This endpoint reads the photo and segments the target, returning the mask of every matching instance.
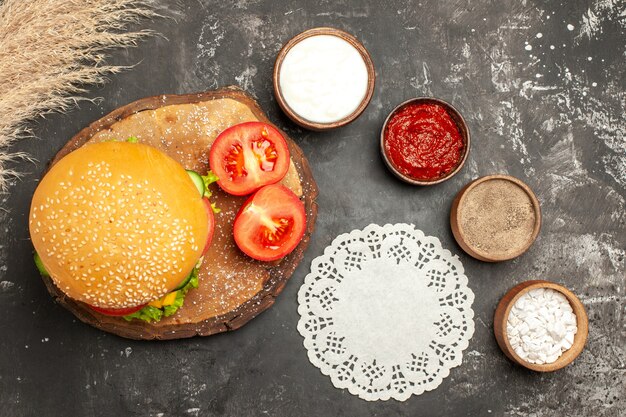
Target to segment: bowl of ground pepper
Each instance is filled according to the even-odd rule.
[[[380,143],[383,160],[392,173],[405,182],[416,185],[432,185],[440,183],[454,176],[462,167],[468,155],[470,146],[470,135],[468,127],[460,113],[450,104],[442,100],[430,97],[419,97],[403,102],[391,112],[385,121],[381,132]]]
[[[451,229],[456,240],[463,250],[476,259],[488,262],[499,262],[515,258],[528,250],[538,235],[541,225],[541,213],[538,200],[530,188],[517,178],[505,175],[489,175],[470,182],[458,193],[453,202],[450,215]]]

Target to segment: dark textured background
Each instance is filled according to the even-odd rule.
[[[23,141],[16,148],[32,153],[40,162],[19,167],[28,174],[14,186],[2,205],[10,210],[0,213],[0,416],[73,416],[106,415],[131,416],[257,416],[385,416],[396,415],[451,416],[622,416],[626,415],[626,213],[626,165],[624,69],[624,2],[619,0],[549,1],[374,1],[249,1],[213,2],[188,1],[168,4],[169,19],[147,24],[164,35],[141,43],[136,49],[114,53],[113,62],[138,66],[112,78],[105,86],[91,88],[90,97],[102,97],[100,104],[83,103],[65,115],[53,115],[35,124],[37,139]],[[72,315],[51,301],[33,265],[27,227],[29,201],[47,160],[79,129],[115,108],[144,96],[201,91],[236,83],[257,97],[271,119],[299,143],[308,157],[321,190],[318,224],[306,257],[273,307],[235,333],[169,342],[135,342],[108,335],[76,321]],[[296,324],[298,320],[296,295],[311,262],[337,234],[373,223],[410,222],[460,255],[475,295],[476,331],[460,367],[454,369],[437,390],[403,401],[368,403],[338,389],[308,361]],[[301,30],[320,25],[335,26],[355,34],[371,52],[378,74],[375,96],[364,114],[352,125],[325,134],[300,130],[280,113],[272,94],[271,75],[274,57],[283,43]],[[516,283],[533,277],[558,281],[575,291],[589,310],[590,332],[587,348],[573,365],[552,375],[541,375],[513,366],[500,352],[492,335],[492,315],[499,298]],[[465,116],[473,136],[473,146],[465,168],[454,178],[438,186],[420,189],[399,183],[384,167],[378,152],[378,135],[386,114],[400,101],[419,95],[433,95],[452,102]],[[526,254],[514,261],[493,265],[471,259],[455,244],[449,228],[448,211],[455,193],[472,178],[493,173],[509,173],[528,183],[541,201],[544,219],[540,238]]]

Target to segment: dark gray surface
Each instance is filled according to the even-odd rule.
[[[626,145],[624,137],[624,2],[609,0],[591,2],[469,1],[388,2],[324,1],[312,6],[306,1],[183,2],[169,8],[176,20],[163,20],[150,25],[166,36],[142,42],[137,49],[115,53],[113,61],[125,64],[139,63],[135,69],[113,77],[106,86],[92,88],[89,96],[104,98],[99,105],[84,103],[65,115],[54,115],[35,124],[37,139],[22,142],[16,148],[30,152],[41,162],[19,167],[29,173],[12,188],[3,205],[11,211],[0,215],[0,416],[176,415],[377,416],[401,415],[448,416],[504,415],[509,416],[624,416],[626,407],[626,213]],[[76,131],[115,108],[147,95],[201,91],[236,83],[255,95],[272,120],[298,141],[308,157],[321,191],[318,224],[305,258],[273,308],[234,333],[169,342],[135,342],[108,335],[83,324],[51,301],[32,263],[27,227],[28,204],[45,164]],[[296,324],[298,320],[296,294],[312,261],[337,234],[373,223],[410,222],[460,255],[475,295],[476,331],[460,367],[454,369],[437,390],[403,401],[368,403],[338,389],[308,361]],[[271,92],[272,61],[283,42],[300,31],[318,25],[335,26],[357,35],[371,52],[379,76],[372,104],[353,125],[326,134],[301,131],[281,114]],[[549,376],[532,373],[512,365],[500,352],[492,335],[492,315],[499,298],[517,282],[539,278],[561,282],[578,294],[589,310],[590,332],[587,348],[573,365]],[[384,167],[378,152],[378,133],[387,112],[404,99],[429,94],[452,102],[466,118],[473,135],[473,146],[466,167],[451,181],[429,188],[416,188],[399,183]],[[541,201],[544,219],[541,235],[529,252],[515,261],[492,265],[473,260],[456,245],[449,230],[448,211],[455,193],[472,178],[493,173],[509,173],[528,183]]]

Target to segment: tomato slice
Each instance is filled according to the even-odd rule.
[[[207,212],[208,222],[208,234],[202,254],[203,257],[207,252],[211,244],[214,232],[215,225],[215,221],[214,214],[211,204],[208,198],[203,198]]]
[[[216,139],[210,150],[209,160],[212,171],[219,177],[218,184],[225,191],[234,195],[247,195],[266,185],[277,183],[286,175],[290,162],[290,156],[287,144],[281,133],[271,125],[260,122],[246,122],[231,127],[223,131]]]
[[[126,308],[114,309],[110,309],[102,308],[90,305],[89,306],[91,309],[102,314],[110,316],[123,316],[134,313],[142,309],[146,304],[144,304],[139,306]]]
[[[272,261],[282,258],[294,250],[303,237],[306,226],[306,218],[304,205],[292,191],[280,184],[275,184],[263,187],[250,197],[244,204],[236,216],[234,223],[234,238],[237,245],[244,253],[255,259],[263,261]]]

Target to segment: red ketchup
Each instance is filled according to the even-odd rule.
[[[419,180],[431,180],[440,178],[448,174],[457,166],[463,155],[464,144],[458,127],[445,108],[437,104],[428,104],[408,103],[393,114],[387,123],[384,134],[384,152],[397,171],[406,176]]]

